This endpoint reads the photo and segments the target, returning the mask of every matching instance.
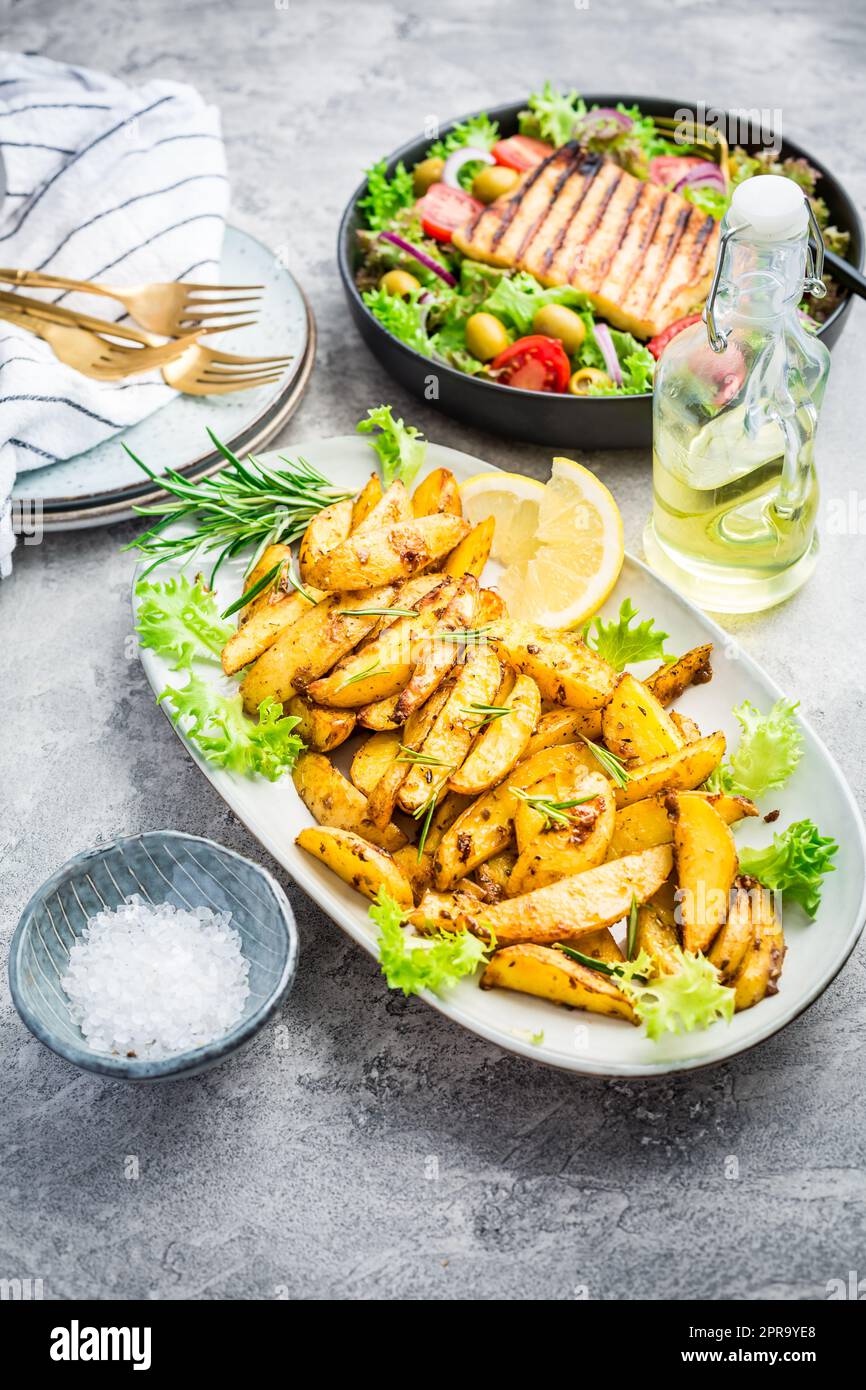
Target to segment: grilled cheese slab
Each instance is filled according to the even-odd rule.
[[[526,270],[547,286],[568,284],[585,293],[609,322],[642,338],[651,337],[701,304],[710,287],[718,240],[718,223],[675,193],[634,177],[610,160],[570,142],[523,175],[517,187],[477,213],[453,235],[454,245],[468,257],[501,267]]]

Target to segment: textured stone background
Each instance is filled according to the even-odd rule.
[[[13,1012],[3,980],[0,1275],[43,1277],[47,1296],[269,1298],[282,1286],[293,1296],[572,1298],[581,1285],[595,1298],[823,1298],[827,1279],[866,1267],[864,948],[809,1013],[755,1052],[714,1071],[655,1084],[591,1083],[517,1060],[455,1028],[421,1004],[388,996],[372,963],[289,884],[302,935],[301,974],[283,1016],[290,1047],[279,1052],[269,1031],[237,1061],[203,1078],[161,1089],[131,1089],[78,1073],[31,1039]],[[312,300],[322,336],[313,386],[280,442],[347,432],[368,405],[389,398],[438,440],[542,476],[546,452],[457,428],[389,385],[347,321],[333,261],[336,220],[364,165],[438,117],[523,94],[549,76],[580,87],[668,93],[728,106],[781,108],[786,129],[808,142],[864,204],[864,12],[859,0],[771,5],[698,0],[596,1],[579,10],[569,0],[411,3],[274,1],[94,0],[86,6],[3,3],[3,45],[111,69],[134,81],[159,76],[193,81],[222,106],[237,222],[289,255]],[[0,772],[0,923],[7,942],[25,900],[49,871],[100,837],[167,825],[208,836],[261,860],[264,856],[194,768],[158,711],[138,665],[124,659],[131,560],[118,552],[131,527],[48,538],[40,548],[18,549],[14,578],[0,592],[2,768]],[[861,795],[865,787],[862,602],[866,536],[825,537],[822,565],[806,591],[778,613],[731,626],[803,707]],[[819,451],[825,501],[863,487],[865,308],[858,304],[834,363]],[[641,454],[604,454],[592,462],[618,496],[633,549],[649,503],[649,458]],[[124,1180],[124,1156],[139,1156],[141,1180]],[[738,1158],[739,1181],[725,1180],[726,1156]],[[439,1181],[424,1179],[429,1156],[438,1159]]]

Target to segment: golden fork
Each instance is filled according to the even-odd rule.
[[[0,306],[0,319],[21,327],[47,342],[58,359],[82,374],[99,380],[117,380],[163,366],[195,340],[193,335],[183,339],[175,339],[158,347],[130,347],[108,341],[89,329],[15,312]]]
[[[241,286],[211,285],[183,282],[155,283],[120,288],[33,271],[0,268],[0,281],[24,286],[63,289],[110,297],[123,304],[127,311],[142,327],[166,336],[183,336],[203,326],[205,320],[215,319],[228,320],[248,315],[252,310],[230,310],[221,306],[258,301],[261,296],[253,294],[236,294],[235,291],[262,290],[262,285]],[[221,295],[227,292],[233,296],[225,299],[201,297],[212,294]],[[222,327],[240,326],[224,323]]]
[[[209,395],[249,389],[278,380],[293,359],[291,355],[264,357],[234,355],[201,346],[196,339],[206,333],[220,331],[214,327],[161,345],[150,335],[85,315],[78,315],[57,305],[47,305],[23,296],[0,292],[0,316],[30,330],[49,342],[58,357],[86,375],[115,379],[160,367],[167,384],[187,394]],[[134,341],[139,347],[126,348],[101,336],[106,333]]]

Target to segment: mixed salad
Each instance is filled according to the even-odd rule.
[[[563,93],[547,82],[518,116],[519,133],[503,138],[497,123],[483,113],[455,125],[409,170],[400,160],[389,177],[385,159],[367,169],[367,187],[359,205],[366,224],[360,231],[356,282],[366,306],[388,332],[422,355],[491,381],[520,388],[596,396],[634,395],[651,391],[655,361],[671,337],[697,320],[701,305],[646,343],[603,322],[586,294],[570,286],[545,287],[527,271],[497,268],[465,257],[452,242],[453,234],[471,215],[513,188],[523,174],[572,139],[616,162],[629,173],[676,192],[706,214],[720,220],[738,183],[759,173],[781,174],[797,181],[809,198],[829,249],[846,255],[850,235],[831,225],[828,208],[817,192],[819,173],[803,159],[781,159],[770,149],[752,154],[737,146],[731,151],[720,136],[712,144],[683,144],[660,129],[658,122],[635,106],[589,107],[576,92]],[[839,302],[839,289],[830,282],[826,298],[801,305],[803,316],[816,328]]]

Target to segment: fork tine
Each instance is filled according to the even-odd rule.
[[[210,291],[219,292],[230,291],[263,290],[265,285],[232,285],[210,284],[200,284],[191,282],[181,281],[176,283],[186,289],[193,291]]]
[[[205,320],[216,318],[235,319],[254,312],[249,309],[237,311],[227,311],[218,309],[213,311],[198,313],[183,313],[178,316],[178,324],[197,324]]]
[[[199,393],[204,395],[225,394],[255,388],[262,385],[269,384],[280,379],[277,377],[259,377],[241,381],[221,384],[195,382]]]
[[[250,318],[238,323],[233,323],[230,325],[221,325],[219,324],[205,327],[200,330],[187,330],[194,332],[196,336],[204,336],[210,334],[226,331],[233,331],[250,326],[256,326],[257,319]]]
[[[256,356],[246,356],[224,353],[214,349],[207,348],[211,363],[224,363],[229,365],[250,366],[273,364],[280,364],[287,365],[294,360],[294,354],[288,354],[264,357]]]
[[[218,299],[214,298],[208,298],[198,295],[187,295],[184,306],[200,306],[204,308],[213,307],[223,303],[229,305],[235,303],[260,302],[262,295],[242,295],[222,296]]]
[[[252,369],[239,371],[225,371],[214,373],[208,370],[200,371],[197,375],[197,380],[221,384],[225,382],[258,379],[265,376],[271,379],[277,380],[282,378],[283,373],[278,371],[258,371]]]

